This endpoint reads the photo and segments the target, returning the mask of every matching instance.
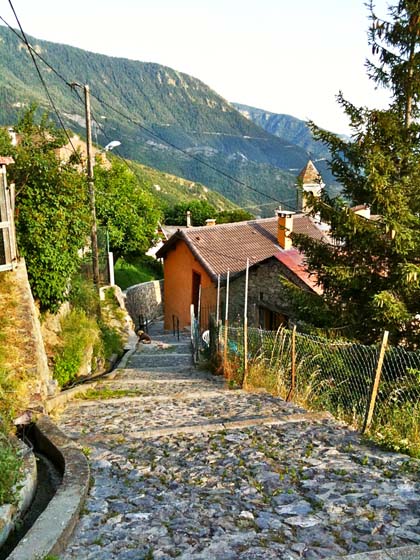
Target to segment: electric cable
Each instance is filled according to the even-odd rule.
[[[14,8],[12,1],[8,0],[10,6],[17,22],[20,30],[22,34],[23,40],[27,47],[34,65],[36,69],[38,76],[45,91],[52,108],[58,119],[60,125],[63,130],[74,153],[80,164],[80,157],[74,146],[66,128],[65,127],[63,121],[59,112],[50,93],[36,61],[35,57],[33,53],[35,49],[32,49],[23,29],[19,19]]]
[[[259,190],[200,158],[171,142],[142,124],[123,112],[117,109],[102,99],[91,91],[91,96],[95,98],[101,104],[125,119],[132,124],[137,126],[151,136],[163,142],[169,146],[193,160],[223,176],[231,181],[244,187],[290,210],[294,210],[294,207],[274,197],[269,194]],[[24,42],[31,54],[33,60],[35,55],[41,59],[54,73],[58,77],[69,87],[74,91],[73,82],[70,82],[30,45],[21,27],[16,15],[15,15],[22,33],[24,39],[8,24],[4,18],[0,16],[0,19],[6,24],[8,28],[16,34],[20,40]],[[11,1],[9,2],[15,14]]]
[[[240,185],[277,203],[285,206],[294,211],[294,208],[282,202],[268,194],[253,187],[209,163],[194,155],[158,134],[142,124],[106,102],[94,93],[90,93],[98,102],[127,120],[127,121],[143,130],[151,136],[163,142],[169,146],[190,158],[218,173],[220,175]]]

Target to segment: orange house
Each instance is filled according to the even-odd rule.
[[[195,256],[187,242],[182,237],[182,233],[178,230],[157,253],[158,258],[164,257],[164,274],[165,308],[164,328],[168,330],[172,329],[174,319],[179,321],[179,325],[181,329],[190,324],[190,307],[192,303],[196,311],[198,307],[201,285],[201,302],[203,306],[213,305],[216,300],[216,289],[213,278],[203,265],[200,259]]]
[[[201,293],[200,310],[216,310],[217,288],[218,278],[225,286],[228,270],[230,279],[230,301],[232,315],[236,315],[243,306],[244,281],[247,259],[250,266],[250,280],[249,293],[253,308],[252,322],[261,324],[260,316],[270,315],[270,324],[277,321],[276,317],[289,316],[280,291],[279,275],[284,275],[301,288],[320,293],[315,279],[309,277],[303,262],[303,255],[293,248],[290,236],[291,231],[305,234],[315,239],[328,242],[328,237],[320,224],[306,214],[298,214],[279,210],[276,217],[235,223],[185,228],[174,233],[155,255],[164,259],[164,284],[165,300],[164,325],[167,330],[172,330],[174,320],[179,320],[180,329],[190,325],[190,308],[193,303],[196,316]]]

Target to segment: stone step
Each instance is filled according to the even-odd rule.
[[[191,344],[183,342],[175,343],[169,342],[171,343],[167,343],[162,347],[153,343],[148,345],[140,344],[137,350],[138,355],[149,354],[158,355],[166,355],[187,354],[191,355]]]
[[[204,423],[192,424],[188,424],[151,428],[146,428],[139,430],[130,432],[130,440],[185,434],[194,434],[242,429],[259,426],[273,426],[290,425],[302,423],[317,424],[331,419],[330,413],[313,413],[291,414],[281,418],[274,416],[256,416],[252,418],[244,419],[228,419],[221,421],[216,420]],[[83,437],[83,443],[107,441],[120,438],[120,434],[113,434],[109,433],[101,435],[95,433]],[[89,406],[90,402],[85,405]]]
[[[171,345],[184,344],[190,344],[191,346],[191,339],[188,337],[181,337],[178,341],[177,337],[167,336],[161,335],[163,336],[160,336],[152,337],[152,344],[158,342],[166,342],[166,343]]]
[[[180,365],[187,366],[192,364],[192,358],[191,354],[177,354],[171,353],[163,354],[159,353],[155,354],[149,353],[139,353],[132,356],[130,360],[131,365],[135,364],[140,368],[148,368],[150,365],[154,368],[164,366],[162,367],[176,365],[177,367]]]
[[[128,363],[125,370],[137,371],[139,377],[149,376],[165,376],[165,374],[173,374],[177,376],[185,377],[189,375],[194,375],[194,377],[198,377],[195,369],[190,363],[187,367],[186,365],[160,366],[153,367],[152,365],[147,365],[147,367],[139,367],[139,365]]]

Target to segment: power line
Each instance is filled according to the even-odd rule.
[[[68,133],[65,127],[61,117],[49,91],[45,81],[41,73],[33,53],[35,52],[30,45],[24,32],[11,0],[8,0],[23,37],[24,42],[27,47],[34,65],[36,69],[38,76],[43,86],[47,96],[52,108],[58,119],[59,123],[65,134],[71,146],[74,153],[80,162],[80,157],[74,146]]]
[[[127,120],[129,122],[137,126],[151,136],[159,140],[193,160],[211,169],[220,175],[256,193],[269,199],[277,204],[280,204],[290,209],[295,209],[283,201],[253,187],[215,166],[198,157],[168,140],[142,124],[123,112],[117,109],[102,99],[98,96],[91,92],[91,96],[95,98],[98,102]],[[34,55],[39,57],[54,73],[58,77],[69,87],[74,91],[73,85],[37,52],[31,46],[27,40],[22,28],[16,15],[12,5],[11,0],[8,0],[11,6],[22,33],[24,40],[19,35],[0,15],[2,21],[18,36],[20,40],[24,41],[30,53],[36,67],[41,80],[46,90],[51,103],[62,125],[62,122],[54,105],[34,59]],[[66,134],[71,144],[71,141],[67,133]]]
[[[92,96],[103,105],[127,120],[129,122],[137,126],[153,137],[159,140],[188,157],[209,168],[221,175],[238,184],[279,204],[283,204],[292,210],[292,206],[285,204],[277,199],[268,194],[253,187],[220,169],[185,150],[151,130],[139,122],[133,119],[129,116],[106,102],[96,95],[92,93]]]

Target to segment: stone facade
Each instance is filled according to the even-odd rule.
[[[164,285],[163,280],[158,281],[152,281],[132,286],[126,290],[126,307],[137,328],[139,325],[139,316],[142,316],[149,321],[157,318],[163,315],[164,291],[163,287]]]
[[[248,297],[248,326],[276,329],[278,325],[272,325],[266,324],[270,317],[279,321],[286,323],[294,320],[294,314],[293,307],[280,281],[281,275],[307,291],[308,287],[275,258],[271,258],[251,268],[249,272]],[[245,273],[239,277],[231,281],[229,291],[229,320],[231,324],[243,322],[245,287]],[[221,292],[222,310],[220,315],[224,317],[226,296],[224,287]]]

